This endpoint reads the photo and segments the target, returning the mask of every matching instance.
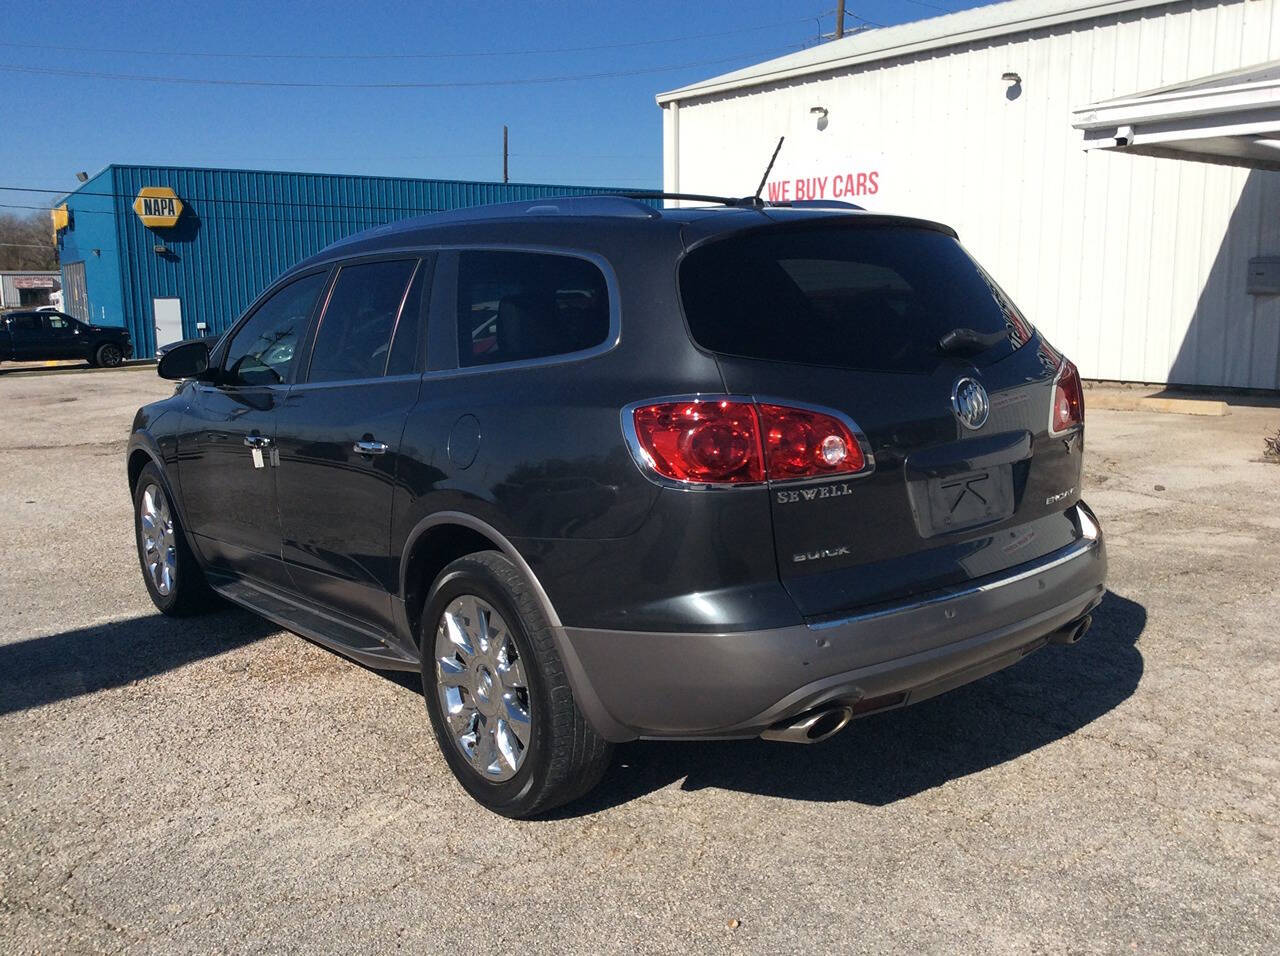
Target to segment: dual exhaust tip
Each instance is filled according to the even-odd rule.
[[[1090,629],[1092,621],[1091,615],[1087,615],[1054,633],[1048,638],[1050,643],[1061,645],[1071,645],[1077,643]]]
[[[794,743],[811,744],[820,742],[830,738],[845,728],[854,715],[854,707],[847,704],[831,704],[814,709],[789,720],[773,725],[761,733],[761,739]],[[1071,645],[1076,643],[1091,629],[1092,615],[1086,615],[1050,635],[1048,642],[1061,645]],[[899,694],[860,703],[858,707],[859,713],[868,710],[880,709],[879,705],[899,702],[906,696]]]
[[[853,715],[852,707],[846,705],[831,705],[810,711],[788,721],[771,726],[760,735],[762,739],[805,744],[817,743],[832,737],[848,724]]]

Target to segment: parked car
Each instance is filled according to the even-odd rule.
[[[283,275],[215,345],[196,340],[166,352],[158,374],[182,382],[173,396],[139,409],[127,451],[144,585],[162,613],[192,614],[217,594],[371,667],[420,671],[431,724],[450,768],[476,800],[501,814],[524,817],[576,798],[600,779],[614,743],[643,737],[825,740],[855,717],[914,703],[1007,666],[1049,643],[1074,643],[1103,595],[1106,561],[1099,521],[1081,499],[1084,410],[1078,371],[1037,332],[943,224],[831,206],[784,207],[748,201],[666,210],[623,197],[541,200],[444,214],[371,231],[336,244]]]
[[[194,337],[160,344],[157,345],[154,354],[157,363],[162,359],[165,353],[179,346],[193,342],[206,341],[210,348],[216,345],[216,339],[212,340],[207,340],[203,337]]]
[[[120,366],[125,359],[132,357],[133,349],[129,333],[125,329],[87,324],[62,312],[32,310],[28,311],[18,310],[0,316],[0,361],[30,361],[68,359],[84,359],[94,366],[112,368]]]

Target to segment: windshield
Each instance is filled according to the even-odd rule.
[[[905,226],[837,227],[769,230],[709,243],[690,252],[680,267],[680,292],[693,341],[710,351],[758,359],[889,372],[929,373],[944,360],[939,339],[953,329],[969,329],[981,335],[1004,332],[968,358],[980,364],[994,363],[1026,343],[1033,331],[1008,298],[951,236],[923,228]]]

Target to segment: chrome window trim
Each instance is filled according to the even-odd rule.
[[[435,380],[479,373],[546,367],[581,361],[608,353],[621,344],[622,332],[621,300],[617,278],[611,262],[602,254],[580,248],[536,243],[521,243],[446,241],[437,243],[416,243],[360,252],[311,262],[298,269],[298,277],[320,268],[333,270],[359,261],[402,256],[453,253],[472,251],[521,252],[572,257],[586,260],[597,266],[604,276],[609,300],[609,329],[603,342],[589,349],[538,358],[474,366],[461,366],[459,357],[455,357],[455,368],[424,371],[423,378]],[[287,278],[287,274],[272,285],[273,289]],[[456,311],[456,285],[454,307]]]
[[[769,396],[711,393],[694,393],[656,397],[629,403],[620,410],[622,433],[632,458],[641,472],[647,479],[661,487],[682,491],[728,491],[782,488],[839,481],[858,480],[875,472],[875,459],[866,436],[850,416],[836,409]],[[685,482],[669,478],[658,472],[651,458],[639,441],[634,424],[634,411],[640,407],[654,404],[688,402],[715,402],[720,401],[781,405],[815,412],[836,418],[848,428],[858,442],[864,457],[864,467],[857,472],[754,482]]]
[[[284,382],[276,383],[254,384],[230,384],[222,385],[195,379],[187,379],[186,381],[191,382],[196,390],[210,392],[237,392],[243,390],[254,390],[287,391],[295,386],[291,383]]]
[[[392,376],[381,376],[318,382],[297,382],[288,387],[293,391],[305,391],[318,390],[341,387],[376,385],[380,383],[400,383],[417,381],[422,377],[421,373],[413,372]]]
[[[621,341],[621,301],[616,276],[608,259],[597,253],[557,246],[517,245],[487,243],[465,244],[454,243],[440,246],[441,251],[457,252],[520,252],[582,259],[596,266],[604,277],[609,303],[609,326],[604,341],[587,349],[536,358],[469,366],[462,365],[460,353],[456,358],[455,367],[426,373],[428,377],[437,378],[513,369],[537,368],[580,361],[604,354],[617,347]],[[455,280],[452,321],[456,323],[457,287]]]
[[[299,368],[299,374],[294,376],[294,384],[328,384],[324,382],[313,383],[309,381],[314,358],[314,351],[333,297],[344,270],[351,267],[395,261],[410,261],[414,262],[394,316],[382,376],[333,380],[338,383],[345,384],[381,380],[385,375],[395,337],[409,293],[419,273],[424,267],[425,258],[394,254],[356,257],[336,263],[324,294],[324,300],[315,318],[314,327],[309,330],[307,345],[307,358],[305,370]]]

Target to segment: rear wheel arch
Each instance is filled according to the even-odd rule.
[[[453,561],[470,554],[492,550],[503,554],[512,561],[528,582],[551,627],[560,628],[561,622],[545,591],[531,568],[509,539],[483,520],[462,512],[440,512],[423,519],[410,534],[401,565],[401,593],[404,598],[406,613],[412,634],[418,635],[421,614],[432,585],[443,569]]]

